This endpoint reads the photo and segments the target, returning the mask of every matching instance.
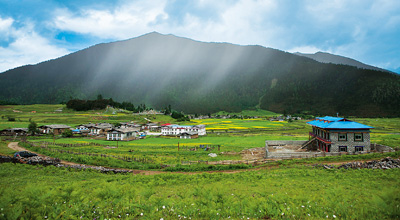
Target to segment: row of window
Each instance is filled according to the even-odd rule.
[[[185,132],[192,131],[197,131],[197,129],[161,129],[164,131],[162,132],[167,131],[177,131],[184,130]]]
[[[348,152],[348,147],[346,146],[339,146],[339,152]],[[359,152],[364,151],[364,146],[355,146],[355,152]]]
[[[361,142],[363,142],[363,134],[361,133],[354,133],[354,141]],[[339,133],[338,137],[338,141],[347,141],[347,133]]]

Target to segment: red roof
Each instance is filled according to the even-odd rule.
[[[172,124],[169,123],[165,123],[167,124],[163,124],[160,126],[167,126]]]

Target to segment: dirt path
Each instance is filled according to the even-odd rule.
[[[147,175],[168,174],[166,173],[173,174],[171,173],[176,174],[176,173],[180,174],[191,175],[205,173],[227,173],[227,174],[243,172],[250,171],[265,169],[269,169],[279,167],[277,166],[270,166],[266,167],[260,167],[252,169],[232,170],[228,170],[208,171],[186,172],[172,172],[160,171],[138,170],[129,169],[115,168],[116,169],[117,169],[129,171],[133,173],[133,175]],[[46,155],[38,154],[37,152],[31,151],[18,145],[18,142],[10,142],[8,145],[9,148],[14,150],[17,151],[26,151],[34,153],[42,157],[47,157]],[[84,164],[80,164],[72,162],[66,161],[61,160],[60,163],[66,165],[72,166],[77,165],[89,167],[95,167],[88,165]],[[341,162],[327,162],[322,164],[331,165],[341,165],[347,163],[354,162],[356,161],[343,161]],[[357,160],[357,161],[362,162],[373,161],[371,160]]]
[[[16,151],[27,151],[32,152],[28,150],[26,150],[26,149],[19,146],[18,147],[18,142],[10,142],[8,145],[9,148]]]

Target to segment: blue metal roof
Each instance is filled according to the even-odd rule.
[[[320,128],[331,129],[372,129],[373,127],[365,125],[360,123],[347,120],[346,121],[341,118],[333,117],[325,116],[327,117],[315,118],[317,119],[306,123]]]
[[[345,118],[336,117],[326,116],[324,117],[318,117],[315,119],[319,119],[329,121],[339,121],[344,119]]]

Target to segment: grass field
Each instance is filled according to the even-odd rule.
[[[205,173],[192,175],[176,174],[162,174],[153,176],[131,175],[108,175],[90,171],[77,171],[61,168],[23,165],[17,164],[0,164],[0,219],[149,219],[315,219],[394,219],[400,217],[399,203],[400,199],[399,178],[400,170],[326,170],[300,166],[227,174],[218,173],[210,174]]]
[[[253,116],[265,117],[269,117],[278,116],[282,114],[272,112],[270,111],[260,109],[256,109],[254,110],[246,110],[236,113],[231,113],[223,111],[218,112],[212,115],[229,115],[233,116],[234,115],[239,116],[239,115],[244,117],[246,116],[255,117]]]
[[[331,162],[377,159],[388,156],[399,158],[399,152],[385,154],[373,154],[276,161],[263,165],[257,170],[250,170],[234,173],[199,173],[181,174],[172,172],[149,176],[140,175],[102,174],[92,170],[82,171],[64,168],[36,166],[5,163],[0,165],[0,220],[5,219],[336,219],[400,219],[400,169],[382,170],[327,170],[315,168],[307,165]],[[307,140],[310,128],[304,120],[289,122],[270,122],[264,118],[275,114],[265,111],[241,112],[241,114],[251,116],[261,116],[256,119],[215,119],[193,120],[184,124],[206,124],[208,135],[197,139],[184,139],[149,136],[145,139],[127,142],[122,141],[116,142],[80,137],[66,138],[47,136],[28,138],[33,142],[52,142],[68,144],[90,143],[87,146],[63,147],[49,144],[47,149],[20,144],[34,151],[65,160],[79,163],[110,167],[153,170],[177,171],[225,170],[253,167],[245,164],[236,166],[224,165],[213,166],[197,164],[181,166],[182,161],[200,161],[241,160],[240,154],[225,154],[221,152],[239,152],[248,148],[264,147],[266,140]],[[180,123],[168,116],[137,116],[127,113],[112,113],[104,111],[77,112],[66,109],[64,105],[29,105],[25,106],[0,106],[0,129],[15,127],[27,127],[32,120],[40,124],[67,124],[71,126],[91,122],[120,122],[135,121],[139,123],[146,123],[145,117],[155,122],[166,123]],[[384,119],[355,118],[354,120],[374,127],[371,134],[372,142],[388,145],[396,148],[400,146],[400,118]],[[6,146],[12,140],[0,140],[0,154],[11,155],[16,152]],[[111,157],[91,156],[87,154],[101,154],[111,156],[135,158],[139,161],[126,161]],[[201,145],[215,146],[209,151],[197,148]],[[217,158],[208,157],[208,153],[217,153]],[[67,150],[71,153],[60,153],[59,150]],[[63,108],[62,112],[54,111]],[[190,151],[196,147],[198,151]],[[8,120],[15,117],[15,121]],[[73,153],[86,153],[80,155]]]

